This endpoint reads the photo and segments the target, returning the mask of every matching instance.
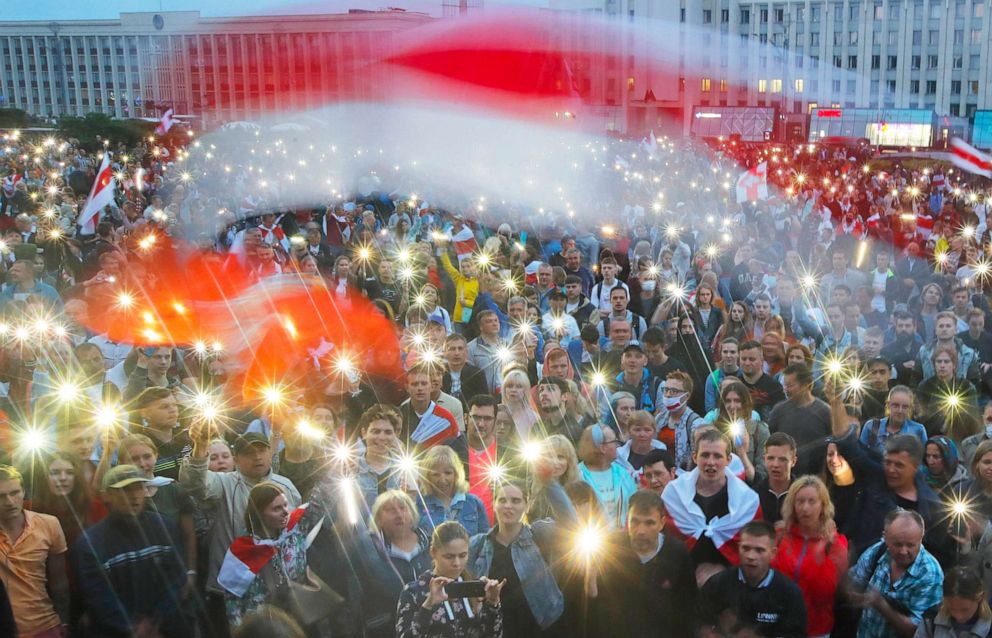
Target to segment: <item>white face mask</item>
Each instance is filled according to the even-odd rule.
[[[656,281],[652,279],[651,280],[643,281],[641,285],[643,290],[649,292],[653,292],[656,288]]]
[[[663,397],[663,401],[665,406],[668,411],[676,411],[686,404],[688,397],[688,393],[684,393],[673,397],[667,396]]]
[[[992,424],[987,424],[985,427],[985,437],[987,438],[992,439]]]

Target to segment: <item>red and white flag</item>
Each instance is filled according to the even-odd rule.
[[[767,175],[767,162],[763,162],[751,168],[740,176],[737,182],[736,189],[738,203],[749,201],[764,200],[768,198]]]
[[[170,130],[174,123],[173,117],[174,113],[173,109],[169,108],[163,115],[155,130],[156,135],[163,135]]]
[[[988,178],[992,178],[992,157],[958,138],[951,138],[951,162],[963,170],[972,173],[982,175]]]
[[[699,477],[699,467],[669,483],[661,496],[675,529],[667,528],[686,543],[690,550],[703,535],[707,536],[721,553],[734,565],[739,564],[737,541],[740,530],[748,523],[761,517],[760,501],[756,493],[728,467],[724,470],[727,481],[729,514],[707,520],[699,505],[695,502],[696,484]]]
[[[218,583],[227,591],[239,598],[243,596],[261,571],[275,555],[282,537],[293,532],[307,510],[308,503],[297,508],[291,513],[289,522],[279,539],[257,539],[251,535],[237,537],[228,549],[217,576]],[[318,522],[307,536],[305,543],[308,548],[322,525]]]
[[[99,215],[103,208],[112,202],[115,194],[116,182],[110,163],[110,152],[105,152],[91,191],[78,219],[82,235],[90,235],[95,234],[96,225],[99,221]]]

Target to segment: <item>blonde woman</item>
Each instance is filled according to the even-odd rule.
[[[537,460],[532,485],[533,496],[528,514],[528,519],[534,521],[553,517],[553,509],[547,497],[547,490],[542,489],[553,481],[564,487],[576,481],[581,480],[578,469],[578,460],[574,446],[568,438],[560,434],[550,436],[542,442],[541,455]]]
[[[356,516],[354,521],[339,521],[336,527],[340,532],[348,555],[358,561],[357,572],[363,592],[365,635],[369,638],[395,638],[397,605],[404,585],[415,580],[432,565],[429,552],[430,538],[417,524],[418,515],[414,501],[407,493],[393,489],[378,495],[371,508],[371,524],[367,528],[362,516]],[[357,492],[353,498],[362,498]]]
[[[848,569],[847,553],[848,543],[845,536],[837,532],[833,519],[834,509],[825,483],[817,476],[805,475],[793,482],[782,505],[783,527],[772,566],[795,581],[803,594],[808,614],[807,636],[829,636],[834,626],[834,597],[841,578]]]
[[[420,528],[431,535],[437,526],[446,521],[457,521],[471,535],[486,532],[490,529],[485,505],[477,495],[468,492],[468,486],[463,465],[454,450],[447,446],[440,445],[429,448],[421,463],[422,470],[420,483],[421,497]]]
[[[501,402],[506,408],[514,423],[514,429],[519,440],[524,441],[529,438],[532,430],[539,420],[538,414],[532,402],[531,395],[531,383],[528,375],[523,369],[513,368],[505,373],[502,381]]]

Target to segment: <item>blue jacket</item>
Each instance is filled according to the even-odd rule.
[[[884,467],[878,454],[870,451],[859,443],[853,430],[843,437],[834,439],[840,453],[850,465],[854,473],[856,483],[864,488],[843,530],[837,530],[847,536],[857,556],[861,554],[866,548],[880,539],[883,531],[885,515],[899,506],[896,494],[888,487],[885,476]],[[947,513],[939,497],[927,483],[922,473],[917,472],[915,479],[917,494],[917,510],[926,523],[924,545],[944,565],[954,557],[953,542],[948,538]]]
[[[168,517],[146,510],[136,518],[114,513],[84,532],[70,550],[69,557],[85,607],[99,612],[90,616],[92,635],[113,638],[131,638],[134,623],[148,615],[163,621],[160,631],[163,638],[180,638],[192,634],[192,626],[182,612],[180,592],[187,580],[182,543],[177,525]]]
[[[550,568],[565,549],[565,544],[558,537],[558,525],[567,528],[573,527],[576,520],[575,510],[560,484],[552,480],[544,491],[557,517],[555,521],[548,519],[537,521],[531,525],[524,525],[519,535],[510,544],[513,565],[522,586],[524,596],[535,619],[542,629],[548,629],[564,612],[564,597]],[[493,556],[493,536],[498,529],[497,525],[489,533],[475,535],[470,541],[468,564],[473,574],[480,575],[489,574]]]
[[[419,527],[428,534],[432,534],[436,526],[447,521],[455,521],[461,524],[471,536],[489,531],[490,527],[485,506],[479,497],[470,493],[459,492],[455,495],[447,509],[436,496],[424,494],[419,506],[421,515]]]

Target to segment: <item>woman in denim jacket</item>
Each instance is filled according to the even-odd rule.
[[[463,465],[452,448],[442,445],[437,445],[428,450],[422,463],[423,471],[420,483],[422,497],[421,502],[420,528],[428,534],[432,534],[435,527],[446,521],[456,521],[464,527],[470,536],[489,531],[489,522],[484,504],[478,496],[469,493]]]
[[[554,624],[564,613],[564,598],[550,566],[562,552],[564,544],[558,535],[557,523],[564,529],[574,529],[576,518],[575,511],[563,489],[556,481],[550,481],[545,488],[556,518],[537,521],[530,525],[522,521],[530,503],[525,483],[507,480],[496,487],[494,507],[497,523],[490,532],[477,535],[471,539],[468,564],[473,573],[498,581],[507,580],[501,595],[504,624],[503,629],[504,635],[516,638],[526,638],[539,635]]]

